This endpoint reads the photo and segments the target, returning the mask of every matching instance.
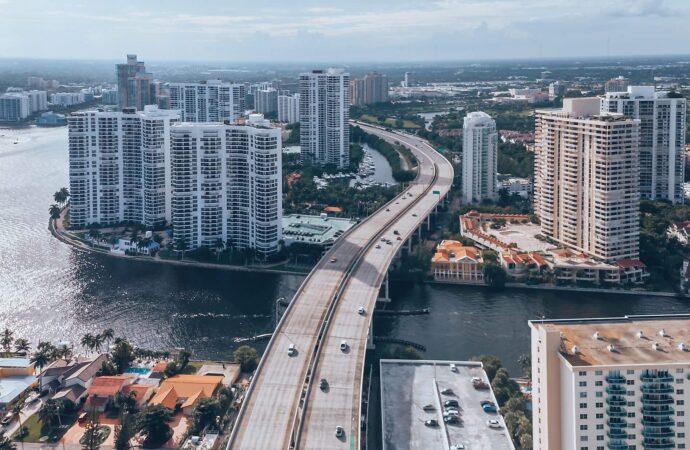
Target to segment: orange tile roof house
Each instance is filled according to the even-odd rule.
[[[136,377],[126,376],[102,376],[95,378],[88,390],[88,397],[86,405],[88,409],[103,412],[114,399],[115,395],[123,389],[127,385],[132,383]]]
[[[479,282],[483,282],[483,261],[480,251],[476,247],[470,246],[465,246],[460,242],[452,240],[443,240],[437,247],[436,252],[432,258],[431,267],[435,280],[462,283]]]
[[[155,389],[155,385],[149,384],[130,384],[123,387],[122,392],[126,395],[134,394],[134,397],[138,406],[143,406],[151,397]]]
[[[153,405],[160,404],[166,407],[174,410],[178,405],[186,415],[191,415],[193,409],[197,401],[201,399],[213,396],[221,385],[224,377],[222,376],[177,375],[163,381],[156,395],[151,399],[150,404]]]

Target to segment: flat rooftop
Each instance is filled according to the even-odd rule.
[[[491,226],[486,226],[484,232],[507,244],[515,243],[520,251],[529,252],[544,251],[555,248],[555,246],[544,241],[537,239],[536,236],[541,234],[541,229],[539,225],[530,223],[526,224],[512,223],[506,223],[505,226],[498,230],[492,229]]]
[[[630,316],[611,318],[568,320],[538,320],[530,321],[530,326],[538,329],[542,328],[549,332],[561,332],[563,343],[562,355],[572,366],[619,365],[678,363],[683,364],[690,363],[690,314],[679,314],[677,315]],[[577,346],[577,353],[573,352],[573,346]]]
[[[452,445],[462,444],[471,449],[498,450],[510,450],[514,449],[502,418],[499,414],[488,414],[483,411],[480,402],[484,400],[496,401],[491,390],[475,390],[471,381],[473,377],[479,377],[488,383],[488,379],[480,363],[476,362],[407,360],[380,360],[383,450],[433,450],[438,449],[447,450]],[[460,406],[460,424],[445,424],[442,419],[442,402],[451,399],[457,400]],[[500,429],[489,428],[486,422],[490,419],[498,419],[501,425]],[[430,419],[436,419],[440,424],[436,427],[427,427],[424,422]],[[452,389],[454,395],[441,395],[441,391],[448,388]],[[434,405],[434,411],[424,411],[424,405]],[[450,363],[457,365],[457,372],[450,371]]]
[[[336,218],[332,217],[300,214],[292,214],[282,217],[283,237],[287,243],[296,242],[303,242],[309,244],[322,244],[330,241],[334,241],[357,223],[353,220],[345,218]]]

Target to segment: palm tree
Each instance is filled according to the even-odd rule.
[[[5,437],[5,432],[4,430],[0,430],[0,450],[16,450],[16,445],[12,440],[12,439],[6,436]]]
[[[51,358],[49,354],[43,351],[41,351],[33,354],[30,360],[40,372],[42,368],[46,366],[50,362]]]
[[[19,433],[21,433],[22,427],[21,416],[21,412],[23,404],[24,403],[16,402],[12,407],[12,413],[17,417],[19,428],[18,426]],[[22,441],[22,448],[24,447],[23,444],[23,438]]]
[[[70,196],[70,193],[67,187],[62,187],[59,191],[61,195],[61,196],[64,200],[65,201],[62,201],[66,203]]]
[[[50,218],[54,220],[54,221],[60,218],[61,211],[60,207],[56,204],[54,204],[50,206],[49,210]]]
[[[8,329],[8,328],[4,328],[6,329],[2,332],[0,340],[0,344],[6,353],[9,353],[11,349],[14,338],[13,339],[14,332]]]
[[[187,239],[181,238],[179,239],[178,239],[175,245],[176,249],[181,252],[181,256],[182,255],[181,259],[184,260],[184,255],[186,250],[188,250],[188,244],[186,240]]]
[[[104,340],[101,334],[96,334],[93,338],[93,348],[99,353],[101,352],[101,348],[103,344]]]
[[[71,348],[68,347],[67,344],[61,344],[55,349],[55,353],[56,357],[62,359],[67,360],[71,358],[73,352],[72,352]]]
[[[48,426],[52,426],[55,422],[59,421],[60,408],[57,401],[52,399],[46,401],[41,407],[38,412],[38,418],[44,425]]]
[[[217,256],[217,257],[218,262],[222,253],[225,249],[226,243],[220,238],[218,238],[215,243],[215,248]]]
[[[15,350],[18,352],[28,352],[30,349],[30,345],[28,340],[23,338],[17,338],[14,342]]]
[[[110,344],[114,337],[114,330],[111,328],[107,328],[100,334],[101,338],[107,343],[107,348],[109,349],[110,348]]]
[[[93,351],[95,347],[95,343],[94,336],[90,333],[86,333],[82,338],[80,342],[83,347],[90,351]]]

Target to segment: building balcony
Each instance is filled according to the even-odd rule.
[[[617,395],[619,396],[613,396],[609,397],[606,399],[606,403],[611,406],[625,406],[627,403],[627,399],[624,397]]]
[[[624,420],[615,418],[608,421],[607,420],[607,425],[612,429],[616,429],[627,428],[627,422]]]
[[[641,410],[645,416],[670,416],[674,415],[674,409],[669,407],[658,407],[648,406],[644,405]]]
[[[622,441],[609,441],[608,444],[608,449],[611,450],[628,450],[629,448],[628,444]]]
[[[644,373],[639,377],[643,383],[670,383],[674,381],[673,377],[670,374],[666,373],[652,374],[648,373]]]
[[[620,385],[611,385],[606,387],[606,391],[608,394],[617,395],[625,395],[627,390],[624,386]]]
[[[645,438],[651,438],[649,439],[658,438],[671,438],[675,436],[675,431],[669,428],[651,427],[644,427],[642,434]]]
[[[612,384],[623,384],[627,381],[626,380],[622,375],[608,375],[606,378],[607,383]]]
[[[627,412],[624,408],[616,407],[609,407],[611,408],[607,408],[607,414],[611,417],[627,417]]]
[[[670,440],[663,440],[659,441],[655,440],[650,442],[649,443],[646,437],[643,443],[644,450],[649,449],[672,449],[676,447],[675,443]]]
[[[625,439],[627,436],[627,432],[622,429],[610,429],[607,433],[607,437],[614,439]]]
[[[656,418],[652,419],[647,417],[643,417],[642,424],[645,428],[663,428],[672,426],[676,425],[674,419],[668,418],[669,417],[663,418]]]
[[[640,388],[643,394],[670,394],[674,393],[674,387],[671,385],[658,385],[660,386],[653,385],[644,385]]]
[[[651,394],[657,397],[661,397],[663,398],[650,398],[650,394],[643,394],[642,401],[643,405],[673,405],[675,402],[673,398],[669,396],[663,397],[661,395],[657,395]]]

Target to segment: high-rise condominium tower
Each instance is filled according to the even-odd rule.
[[[128,54],[126,64],[117,64],[118,100],[118,105],[120,109],[127,108],[135,108],[138,110],[143,110],[145,105],[155,104],[156,100],[155,95],[156,91],[156,87],[153,81],[153,75],[147,72],[143,61],[138,61],[136,55]]]
[[[639,187],[638,166],[639,120],[611,114],[600,115],[598,98],[565,99],[562,110],[536,110],[534,210],[541,222],[542,234],[575,250],[579,250],[603,261],[612,262],[624,259],[637,259],[639,252]]]
[[[388,102],[388,80],[386,75],[376,72],[372,72],[365,75],[364,80],[364,104],[370,104],[384,102]]]
[[[684,198],[683,186],[685,165],[684,152],[686,129],[685,125],[687,103],[685,98],[666,92],[656,92],[653,86],[629,86],[626,92],[610,92],[601,98],[601,113],[618,113],[640,120],[639,172],[641,198],[656,200],[662,199],[677,203],[683,202]]]
[[[605,83],[605,93],[618,92],[626,92],[628,88],[629,84],[629,80],[622,76],[618,76],[620,77],[613,78],[609,80]]]
[[[690,381],[690,315],[663,315],[659,316],[634,316],[594,319],[537,320],[529,322],[531,333],[533,450],[578,450],[679,449],[690,448],[690,389],[686,389]]]
[[[270,113],[277,112],[278,108],[278,92],[275,88],[265,89],[257,90],[255,94],[255,109],[257,113],[266,114]]]
[[[127,108],[120,112],[87,111],[74,113],[68,118],[69,135],[70,189],[70,221],[74,227],[85,227],[91,224],[116,224],[123,221],[143,224],[149,227],[161,226],[170,221],[170,165],[169,136],[171,124],[179,120],[179,112],[158,110],[155,106],[146,106],[143,112],[136,112],[134,108]]]
[[[174,126],[171,133],[172,185],[172,222],[175,242],[179,245],[184,241],[188,250],[204,246],[215,249],[220,241],[235,249],[254,249],[259,256],[265,257],[278,251],[278,243],[282,236],[281,219],[282,214],[281,143],[280,129],[267,127],[267,123],[259,121],[257,126],[249,126],[204,123],[182,123]]]
[[[278,95],[278,121],[289,124],[299,122],[299,110],[300,94],[294,94],[292,95]]]
[[[232,123],[243,114],[245,107],[245,101],[246,87],[242,84],[225,83],[218,80],[210,80],[200,83],[169,83],[170,99],[170,108],[180,110],[183,122],[221,122],[228,121]]]
[[[303,163],[321,165],[332,164],[339,168],[346,168],[350,165],[349,142],[349,97],[348,93],[349,81],[349,74],[337,69],[328,69],[327,71],[317,70],[300,75],[300,134],[301,156]]]
[[[498,136],[495,121],[487,114],[483,112],[471,112],[464,118],[463,131],[463,198],[466,203],[476,203],[486,199],[495,199],[497,192],[497,152]]]

